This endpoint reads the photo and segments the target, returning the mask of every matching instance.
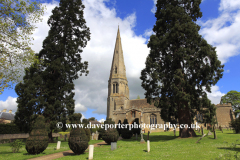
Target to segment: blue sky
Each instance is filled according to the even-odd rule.
[[[120,29],[126,71],[130,93],[130,99],[136,99],[138,95],[144,99],[144,91],[141,86],[140,75],[141,70],[145,67],[145,60],[149,52],[147,45],[151,31],[156,20],[154,14],[156,1],[152,0],[84,0],[83,2],[85,6],[84,16],[91,33],[91,39],[81,55],[84,61],[88,61],[90,74],[87,77],[83,76],[74,82],[75,86],[75,112],[83,114],[85,118],[96,117],[98,120],[106,118],[107,100],[107,84],[109,77],[115,41],[116,39],[118,24]],[[196,22],[201,26],[200,34],[212,45],[216,47],[219,60],[225,65],[223,78],[219,80],[217,84],[211,87],[212,93],[208,93],[208,97],[214,104],[218,104],[222,96],[231,90],[240,91],[240,86],[239,82],[240,76],[238,66],[240,59],[240,36],[239,32],[240,26],[240,1],[232,0],[204,0],[200,6],[204,16]],[[58,5],[59,1],[44,1],[47,9],[44,15],[41,23],[36,24],[37,28],[33,34],[34,39],[32,48],[35,52],[39,52],[42,46],[42,42],[48,34],[49,27],[47,25],[47,21],[53,8]],[[6,109],[16,111],[17,107],[16,100],[17,96],[14,89],[6,89],[0,97],[0,110]]]

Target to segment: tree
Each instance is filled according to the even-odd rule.
[[[137,99],[140,99],[140,96],[138,94]]]
[[[44,80],[44,84],[46,91],[42,94],[47,103],[45,107],[44,114],[46,121],[50,123],[51,130],[55,128],[59,116],[60,116],[66,108],[69,119],[71,119],[74,112],[74,99],[73,101],[74,93],[72,92],[74,89],[74,85],[73,80],[79,78],[78,72],[81,72],[80,77],[84,73],[88,74],[88,62],[82,62],[80,54],[83,52],[83,48],[86,47],[87,43],[90,39],[90,31],[83,16],[83,11],[85,7],[81,0],[77,1],[73,0],[61,0],[59,6],[60,7],[55,7],[48,21],[50,28],[48,35],[43,43],[43,49],[39,53],[39,59],[43,59],[43,66],[45,69],[41,74]],[[49,138],[52,139],[52,135],[53,134],[49,133]]]
[[[240,92],[234,91],[236,90],[232,90],[230,91],[225,95],[221,97],[221,101],[220,102],[221,104],[226,103],[231,103],[233,109],[235,114],[235,117],[240,111]]]
[[[28,0],[2,0],[0,3],[0,53],[1,51],[0,58],[0,95],[4,90],[4,88],[11,87],[10,82],[14,83],[19,82],[20,72],[24,67],[28,66],[33,63],[36,59],[34,51],[30,48],[32,38],[30,36],[34,30],[36,28],[34,24],[42,20],[41,16],[42,16],[44,12],[44,8],[41,3],[37,2],[31,2]]]
[[[39,98],[40,96],[43,101],[37,105],[43,113],[47,124],[49,124],[50,128],[48,135],[50,141],[53,141],[52,135],[52,131],[56,128],[56,123],[61,121],[63,117],[68,117],[70,121],[73,119],[74,107],[75,100],[73,99],[74,95],[73,91],[74,89],[74,85],[73,80],[79,78],[78,72],[81,72],[80,77],[84,73],[88,74],[88,62],[82,62],[81,55],[79,54],[83,52],[83,48],[86,47],[87,43],[90,39],[90,31],[83,16],[84,5],[83,5],[81,0],[76,1],[74,0],[61,0],[59,6],[54,8],[50,17],[48,21],[50,28],[48,35],[43,42],[43,49],[37,55],[41,63],[39,69],[42,71],[38,74],[41,76],[42,84],[42,88],[39,93]]]
[[[208,44],[198,32],[201,28],[195,22],[202,14],[199,7],[201,0],[183,0],[179,1],[173,0],[158,0],[156,5],[157,9],[155,16],[157,18],[156,23],[153,28],[154,35],[151,36],[148,45],[150,52],[146,60],[146,66],[141,73],[142,87],[146,90],[145,95],[147,102],[151,104],[154,103],[155,106],[161,108],[161,118],[167,122],[172,122],[177,119],[179,124],[187,124],[190,126],[197,111],[202,111],[202,108],[208,108],[212,105],[207,101],[208,99],[206,93],[203,88],[204,86],[207,92],[211,92],[210,85],[215,85],[222,75],[224,65],[218,60],[215,48]],[[180,128],[180,137],[184,137],[197,136],[192,128]]]
[[[43,82],[40,75],[41,71],[39,69],[39,65],[35,64],[34,65],[30,67],[25,69],[25,75],[23,78],[23,83],[18,83],[15,87],[15,91],[18,96],[17,101],[17,111],[15,114],[14,123],[19,127],[20,131],[22,131],[26,133],[30,133],[32,131],[33,123],[38,116],[36,115],[40,115],[43,114],[43,107],[44,101],[41,96],[41,93],[43,89]]]

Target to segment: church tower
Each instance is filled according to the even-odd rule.
[[[120,32],[118,26],[117,36],[115,46],[110,73],[110,76],[108,82],[108,89],[107,108],[107,118],[112,118],[113,121],[118,121],[114,119],[114,113],[117,111],[122,111],[126,108],[126,104],[129,99],[129,92],[128,83],[126,75],[126,71],[124,61],[123,52],[121,42]]]

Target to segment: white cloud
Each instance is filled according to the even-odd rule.
[[[76,113],[83,112],[87,111],[87,108],[83,105],[79,103],[75,103],[75,111]]]
[[[0,111],[4,110],[2,109],[7,109],[6,113],[7,112],[10,110],[12,110],[12,112],[16,112],[17,110],[17,103],[16,102],[17,98],[14,98],[10,96],[5,100],[7,101],[0,101]]]
[[[212,86],[211,89],[211,93],[207,92],[207,95],[208,97],[211,101],[211,103],[215,104],[215,105],[220,103],[221,97],[225,95],[224,93],[220,93],[222,92],[220,91],[218,86]]]
[[[220,6],[219,10],[221,10],[220,16],[214,19],[209,20],[204,23],[200,21],[198,22],[202,27],[201,31],[200,29],[200,33],[207,41],[207,42],[216,47],[217,54],[219,59],[222,63],[223,64],[227,62],[229,58],[235,56],[239,54],[240,44],[240,36],[239,32],[240,24],[240,11],[236,12],[229,12],[233,10],[234,9],[229,9],[232,5],[232,8],[234,3],[231,0],[228,4],[228,1],[222,0]],[[239,9],[240,9],[240,5],[235,4],[237,5],[233,7]]]
[[[157,10],[156,6],[157,2],[157,0],[153,0],[154,4],[153,9],[152,7],[151,12],[155,14],[156,10]]]
[[[240,7],[240,1],[238,0],[221,0],[220,4],[219,11],[231,11],[238,10]]]

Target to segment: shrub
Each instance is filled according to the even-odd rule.
[[[138,134],[139,135],[141,131],[141,128],[139,128],[139,118],[136,118],[133,123],[133,127],[134,127],[132,130],[133,135],[134,134]],[[135,129],[134,124],[134,122],[137,126]]]
[[[12,149],[13,154],[14,153],[19,152],[19,149],[22,148],[22,140],[16,139],[18,140],[16,140],[10,145]]]
[[[105,122],[104,120],[104,126],[107,124],[111,125],[109,124],[115,124],[114,120],[113,122],[111,118],[107,118]],[[99,138],[98,139],[102,138],[102,137],[106,130],[104,129],[106,128],[100,128],[99,131]]]
[[[33,154],[37,154],[41,153],[47,148],[48,144],[48,134],[47,129],[45,124],[45,120],[43,116],[38,116],[34,124],[33,129],[30,134],[26,141],[26,149],[28,153]]]
[[[73,152],[77,155],[84,153],[84,152],[88,147],[88,139],[84,129],[82,128],[73,128],[70,133],[70,137],[68,141],[69,147]]]
[[[103,133],[102,138],[107,144],[111,144],[111,142],[117,142],[119,137],[117,130],[114,128],[109,128]]]
[[[24,133],[20,131],[18,127],[17,125],[16,127],[16,125],[12,123],[7,123],[9,124],[0,124],[0,134],[15,134]]]
[[[84,128],[88,141],[89,143],[91,135],[90,129],[86,128]]]
[[[121,125],[120,127],[121,123],[121,120],[118,121],[119,126],[118,124],[117,129],[119,136],[121,135]]]
[[[233,119],[230,123],[230,125],[233,129],[234,127],[235,133],[240,133],[240,116],[234,120]]]
[[[133,135],[131,130],[129,130],[129,125],[127,125],[127,129],[125,126],[122,130],[121,133],[123,139],[130,139],[132,136]],[[126,124],[124,125],[128,124],[128,120],[126,119],[125,118],[123,124]]]

